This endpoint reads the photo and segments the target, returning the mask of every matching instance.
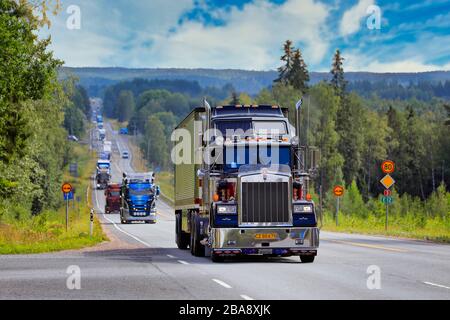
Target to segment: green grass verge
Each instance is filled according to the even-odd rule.
[[[429,240],[437,242],[450,243],[450,220],[438,217],[433,218],[429,217],[424,219],[419,219],[411,215],[407,215],[399,217],[393,216],[389,217],[388,230],[385,230],[385,217],[369,214],[367,218],[349,216],[342,213],[339,217],[339,226],[336,226],[334,215],[330,213],[325,213],[323,221],[323,230],[332,232],[351,233],[377,235],[425,240]]]
[[[160,186],[163,198],[171,204],[175,203],[174,202],[174,177],[173,173],[169,172],[162,172],[156,175],[156,183]]]
[[[107,239],[102,230],[99,221],[95,218],[93,237],[89,236],[91,192],[87,190],[89,185],[91,184],[90,177],[95,166],[95,159],[88,149],[88,146],[74,145],[74,157],[73,162],[76,158],[79,166],[79,178],[70,177],[67,171],[65,174],[64,180],[71,183],[76,188],[77,192],[76,196],[80,198],[80,202],[75,204],[75,209],[70,203],[69,220],[69,229],[66,233],[65,226],[65,208],[64,204],[58,211],[47,211],[38,216],[24,215],[24,217],[18,220],[9,220],[0,222],[0,254],[20,254],[43,253],[73,249],[78,249],[93,246]]]

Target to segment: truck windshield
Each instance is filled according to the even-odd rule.
[[[112,191],[111,193],[110,191],[110,196],[113,197],[119,197],[120,196],[120,192],[118,191]]]
[[[259,136],[264,135],[262,136],[271,135],[286,135],[287,133],[286,126],[285,122],[279,121],[254,121],[253,124],[253,129],[255,134]]]
[[[149,195],[151,192],[151,188],[149,184],[136,184],[134,185],[130,185],[129,190],[129,194],[135,196]]]
[[[223,137],[231,137],[235,135],[240,136],[242,136],[252,128],[252,124],[250,119],[245,119],[247,120],[229,121],[217,121],[216,124],[216,129],[219,130]]]
[[[228,137],[237,136],[246,138],[254,134],[258,136],[282,135],[286,135],[287,133],[286,123],[282,121],[251,121],[249,118],[244,120],[234,121],[216,121],[216,128],[224,137]]]

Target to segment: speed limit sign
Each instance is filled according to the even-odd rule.
[[[392,161],[388,160],[383,162],[381,167],[383,172],[383,173],[387,174],[391,174],[395,172],[395,163]]]

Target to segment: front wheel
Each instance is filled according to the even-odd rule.
[[[211,257],[212,262],[217,263],[221,263],[225,261],[224,257],[214,253],[213,254],[212,252]]]
[[[304,263],[313,263],[315,259],[315,256],[305,255],[301,255],[300,258],[301,262]]]
[[[200,236],[199,231],[200,227],[199,224],[199,220],[196,215],[192,218],[191,225],[191,232],[190,237],[191,235],[190,244],[191,253],[193,256],[200,257],[204,257],[205,255],[205,246],[200,243]]]

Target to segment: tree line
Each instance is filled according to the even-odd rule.
[[[69,160],[71,148],[66,139],[69,132],[81,134],[83,130],[82,120],[88,112],[88,101],[84,90],[68,80],[64,85],[58,81],[57,72],[62,64],[48,49],[50,39],[40,40],[37,36],[38,29],[48,23],[47,12],[50,1],[45,1],[36,6],[26,1],[0,0],[0,174],[0,219],[7,217],[16,218],[58,208],[61,204],[61,194],[60,189],[64,170]]]

